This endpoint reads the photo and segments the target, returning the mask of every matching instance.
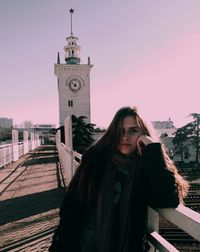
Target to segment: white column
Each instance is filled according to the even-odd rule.
[[[34,150],[35,148],[35,144],[34,133],[32,131],[31,136],[31,150]]]
[[[18,130],[12,130],[12,143],[13,157],[13,161],[15,161],[19,159],[19,154],[18,139]]]
[[[65,140],[65,144],[68,149],[71,150],[73,149],[72,144],[72,125],[71,116],[68,116],[65,120],[64,124]]]
[[[37,134],[35,135],[36,139],[36,147],[39,147],[40,145],[40,143],[39,134]]]
[[[56,134],[55,138],[56,136],[56,145],[60,144],[61,142],[61,130],[59,130],[61,129],[57,130]]]
[[[70,181],[73,175],[73,154],[72,137],[72,125],[71,116],[68,116],[65,121],[64,123],[65,141],[66,159],[66,163],[65,168],[66,166],[66,172],[68,181]]]
[[[24,156],[27,152],[28,154],[29,149],[28,142],[28,131],[23,131],[23,138],[24,152]]]

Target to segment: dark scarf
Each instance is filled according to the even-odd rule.
[[[137,156],[135,155],[128,157],[119,153],[113,154],[112,161],[108,165],[103,179],[98,201],[97,214],[97,244],[98,252],[129,252],[132,247],[130,247],[130,241],[133,240],[138,230],[134,230],[132,223],[134,223],[134,218],[138,217],[133,215],[133,210],[136,206],[137,202],[135,201],[137,190],[138,182],[138,178],[140,171],[140,163]],[[120,200],[118,206],[118,213],[117,224],[115,223],[116,219],[113,216],[115,212],[115,207],[113,203],[113,198],[115,186],[117,168],[128,169],[129,173],[122,192],[121,193]],[[138,250],[132,250],[138,252],[143,251],[136,248]]]
[[[136,155],[136,153],[130,154],[132,155],[127,156],[119,152],[115,152],[117,153],[113,154],[111,159],[113,163],[114,164],[119,168],[120,168],[130,171],[131,168],[133,168],[133,165],[135,161],[137,153]]]

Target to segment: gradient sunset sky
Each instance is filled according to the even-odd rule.
[[[0,67],[0,117],[14,118],[14,124],[19,124],[26,120],[30,120],[34,123],[53,123],[58,125],[58,104],[57,81],[54,71],[54,65],[57,59],[57,52],[60,51],[61,63],[64,63],[64,52],[63,48],[66,44],[65,38],[70,35],[70,20],[69,9],[74,8],[73,23],[74,35],[78,36],[81,49],[81,63],[86,63],[89,55],[94,66],[91,71],[91,121],[100,127],[107,127],[114,114],[120,107],[128,105],[137,107],[147,121],[172,119],[176,127],[180,127],[189,121],[188,115],[193,112],[200,113],[200,0],[128,0],[124,1],[116,0],[23,0],[0,0],[0,7],[1,54]]]

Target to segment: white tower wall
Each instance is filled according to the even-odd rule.
[[[86,121],[90,123],[90,70],[93,65],[81,64],[74,65],[64,64],[55,64],[55,75],[57,76],[58,80],[59,107],[59,111],[60,125],[64,125],[64,122],[68,115],[72,115],[79,116],[83,116],[87,117]],[[77,89],[73,89],[72,84],[73,80],[78,80],[80,85]]]

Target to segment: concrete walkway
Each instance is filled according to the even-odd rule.
[[[59,208],[63,200],[65,189],[65,180],[61,169],[57,160],[57,155],[55,146],[51,145],[46,146],[42,146],[33,152],[26,155],[16,162],[9,165],[0,170],[0,243],[0,251],[18,251],[22,252],[25,251],[29,252],[36,251],[48,251],[54,230],[58,223],[59,218],[58,217]]]

